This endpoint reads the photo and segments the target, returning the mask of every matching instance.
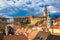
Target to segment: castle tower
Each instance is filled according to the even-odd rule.
[[[44,12],[44,16],[47,17],[47,9],[45,4]]]
[[[47,30],[48,33],[49,31],[49,29],[51,25],[50,21],[51,23],[50,17],[50,13],[47,9],[46,5],[45,4],[44,11],[44,17],[46,17],[47,25],[46,24]]]
[[[51,24],[50,23],[50,13],[47,9],[46,5],[45,4],[44,13],[44,17],[46,17],[47,23],[47,28],[49,28]]]

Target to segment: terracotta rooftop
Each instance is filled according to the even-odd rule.
[[[25,30],[23,29],[17,29],[16,32],[17,36],[18,35],[21,33],[25,33]]]
[[[39,16],[39,18],[46,18],[46,16]]]
[[[40,23],[39,27],[44,27],[48,24],[43,24],[45,23],[41,24]]]
[[[28,28],[27,33],[31,33],[32,31],[33,30],[29,29]]]
[[[51,26],[51,28],[58,29],[60,28],[60,26]]]
[[[28,34],[28,39],[34,39],[38,33],[40,31],[28,29],[26,32],[24,29],[18,29],[16,32],[17,36],[18,35],[21,33],[25,34],[23,33],[27,32]]]
[[[60,26],[51,26],[51,28],[58,29],[60,28]],[[46,27],[46,24],[40,24],[39,27]]]
[[[28,39],[25,35],[21,34],[19,35],[10,35],[4,36],[3,40],[28,40]]]
[[[33,31],[28,35],[28,39],[34,39],[38,33],[40,31],[35,30]]]
[[[55,19],[51,19],[53,20],[60,21],[60,18],[53,18]]]

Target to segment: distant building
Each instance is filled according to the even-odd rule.
[[[28,24],[30,24],[32,19],[35,17],[31,15],[29,16],[22,16],[14,17],[14,23],[17,24],[15,23],[19,22],[20,26]]]
[[[15,19],[11,18],[7,20],[7,23],[11,24],[12,22],[13,24],[14,20]]]
[[[0,18],[0,27],[3,28],[8,24],[7,21],[9,18]]]
[[[52,19],[52,25],[55,26],[60,26],[60,18],[56,18]]]

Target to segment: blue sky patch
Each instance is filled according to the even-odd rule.
[[[44,10],[44,5],[46,5],[48,10],[49,11],[50,11],[51,16],[52,14],[56,15],[56,13],[59,17],[60,15],[60,0],[3,0],[5,1],[1,0],[0,1],[0,14],[2,14],[6,16],[12,17],[17,16],[29,16],[27,15],[33,14],[35,16],[39,16],[43,14],[44,13],[43,8]],[[53,17],[53,16],[52,15],[52,17]]]

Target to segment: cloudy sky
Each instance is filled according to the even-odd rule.
[[[35,16],[39,16],[43,14],[44,6],[45,5],[46,5],[48,10],[50,13],[51,14],[58,14],[60,17],[60,0],[0,0],[0,15],[4,16],[5,17],[11,18],[15,16],[27,16],[31,15],[31,14]]]

